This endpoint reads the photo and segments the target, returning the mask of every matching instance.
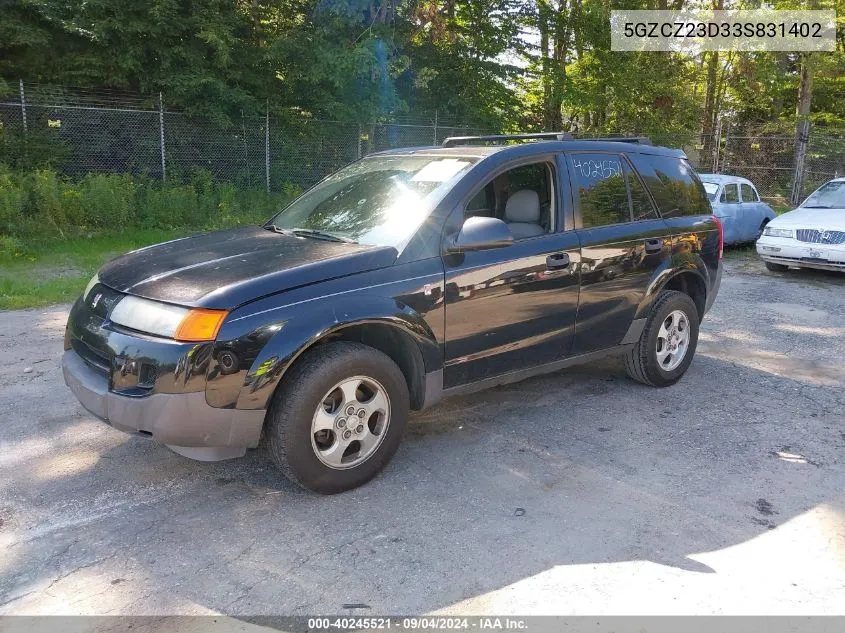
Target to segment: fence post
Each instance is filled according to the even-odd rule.
[[[270,192],[270,140],[269,117],[269,98],[266,102],[265,125],[265,170],[266,188],[268,195]]]
[[[363,132],[362,126],[359,122],[358,127],[357,150],[357,157],[359,160],[362,158],[362,154]]]
[[[722,173],[726,172],[728,161],[728,156],[730,133],[730,125],[729,123],[725,130],[725,138],[724,153],[722,154],[722,158],[721,165],[718,166]]]
[[[798,142],[795,153],[795,161],[793,183],[790,199],[790,203],[795,207],[800,203],[805,171],[806,156],[809,142],[809,121],[806,116],[799,120],[797,138]]]
[[[25,96],[23,79],[19,79],[19,85],[20,97],[22,116],[22,121],[24,133],[26,135],[28,131]]]
[[[713,173],[719,173],[719,158],[721,150],[722,117],[718,117],[716,121],[716,125],[713,142]]]
[[[438,112],[439,111],[435,110],[434,124],[433,133],[433,144],[435,147],[438,143]]]
[[[164,121],[163,100],[162,91],[159,92],[159,116],[160,138],[160,157],[162,173],[162,182],[166,183],[166,172],[165,149]]]

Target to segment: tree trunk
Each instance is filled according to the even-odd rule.
[[[537,5],[538,9],[538,23],[540,34],[541,77],[543,96],[542,104],[543,112],[543,119],[542,123],[544,131],[551,130],[552,119],[551,112],[551,107],[552,79],[550,69],[549,46],[549,8],[546,0],[539,0]]]
[[[718,51],[713,51],[708,54],[706,87],[704,111],[702,124],[703,148],[703,154],[702,159],[705,165],[713,163],[714,133],[715,121],[717,115],[715,105],[717,92],[716,87],[718,75],[719,55]]]
[[[718,116],[717,101],[717,90],[719,62],[719,51],[711,51],[708,56],[707,75],[704,112],[702,125],[703,145],[703,158],[707,164],[713,164],[714,133],[715,123]],[[723,0],[712,0],[712,10],[721,10],[723,6]]]
[[[794,206],[800,202],[805,168],[805,162],[809,137],[809,118],[812,102],[812,84],[811,59],[809,54],[803,53],[801,59],[801,69],[796,118],[794,173],[793,184],[790,201]]]
[[[566,0],[560,0],[554,16],[554,41],[552,62],[552,75],[553,79],[552,92],[550,99],[550,127],[553,131],[562,129],[562,114],[563,92],[566,75],[566,65],[569,49],[569,34],[570,24]]]

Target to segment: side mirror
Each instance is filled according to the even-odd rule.
[[[471,217],[466,219],[459,233],[452,238],[446,249],[448,253],[456,253],[501,248],[509,246],[513,243],[514,239],[506,223],[499,219],[487,217]]]

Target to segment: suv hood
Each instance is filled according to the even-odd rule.
[[[106,264],[98,273],[102,284],[119,291],[147,298],[193,307],[231,309],[257,298],[316,282],[392,265],[398,254],[395,248],[342,243],[318,239],[287,236],[256,226],[249,226],[186,237],[133,251]]]

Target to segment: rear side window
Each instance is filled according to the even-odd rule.
[[[587,228],[629,222],[631,218],[628,195],[621,156],[613,154],[585,153],[576,153],[569,155],[570,168],[578,193],[583,228]]]
[[[754,188],[747,184],[743,183],[740,185],[741,189],[741,196],[743,202],[756,202],[760,200]]]
[[[739,203],[738,185],[735,183],[730,183],[725,185],[719,202],[726,203]]]
[[[633,163],[652,195],[662,216],[666,218],[681,216],[710,215],[712,211],[705,190],[694,170],[686,160],[674,157],[631,153],[628,157]]]
[[[631,198],[631,202],[634,221],[639,221],[658,218],[657,214],[650,198],[644,187],[637,176],[630,167],[626,163],[625,171]]]

